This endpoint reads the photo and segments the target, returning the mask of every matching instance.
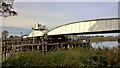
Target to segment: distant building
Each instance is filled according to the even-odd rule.
[[[32,29],[32,30],[27,36],[23,36],[23,38],[32,37],[37,37],[45,35],[43,34],[49,31],[47,30],[49,29],[45,28],[47,27],[41,24],[36,24]]]

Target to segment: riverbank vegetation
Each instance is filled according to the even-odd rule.
[[[17,67],[28,66],[64,66],[81,67],[95,67],[93,68],[100,67],[105,67],[109,66],[113,67],[118,68],[120,67],[120,47],[116,48],[112,48],[110,49],[106,48],[100,49],[102,48],[95,49],[84,47],[78,47],[80,48],[75,48],[67,50],[62,50],[60,49],[56,51],[47,52],[46,55],[44,52],[34,51],[18,52],[17,51],[16,55],[11,57],[7,60],[3,62],[3,66],[13,66]]]

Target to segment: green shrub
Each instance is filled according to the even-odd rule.
[[[119,51],[115,51],[112,49],[99,49],[99,48],[95,50],[90,49],[86,48],[82,48],[82,47],[80,48],[74,48],[67,51],[68,50],[58,50],[54,52],[50,51],[52,52],[47,52],[45,55],[43,52],[33,51],[19,52],[13,57],[11,57],[7,60],[3,62],[3,66],[17,66],[15,67],[24,66],[77,66],[82,67],[86,66],[88,67],[92,66],[94,67],[98,67],[102,66],[100,67],[111,65],[115,67],[116,67],[120,66],[119,55],[120,55]]]

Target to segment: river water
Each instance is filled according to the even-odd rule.
[[[103,42],[96,42],[98,43],[93,42],[92,45],[93,48],[96,48],[101,47],[99,48],[108,47],[109,48],[118,46],[119,45],[120,47],[120,43],[117,42],[119,41],[105,41]]]

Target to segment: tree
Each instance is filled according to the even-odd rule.
[[[12,35],[10,36],[9,37],[9,38],[13,38],[13,35]]]
[[[4,0],[2,1],[0,0],[0,12],[0,16],[4,17],[13,16],[17,15],[17,12],[14,10],[13,5],[13,1],[8,0]]]
[[[2,31],[2,38],[7,38],[7,37],[9,34],[10,33],[6,30]]]
[[[4,45],[4,48],[3,49],[5,50],[1,52],[3,53],[4,52],[5,60],[6,58],[6,48],[7,50],[6,43],[6,39],[9,34],[10,33],[6,30],[2,31],[2,37],[4,40],[4,44],[3,43],[2,46]]]
[[[15,35],[14,37],[15,39],[19,39],[20,37]]]

